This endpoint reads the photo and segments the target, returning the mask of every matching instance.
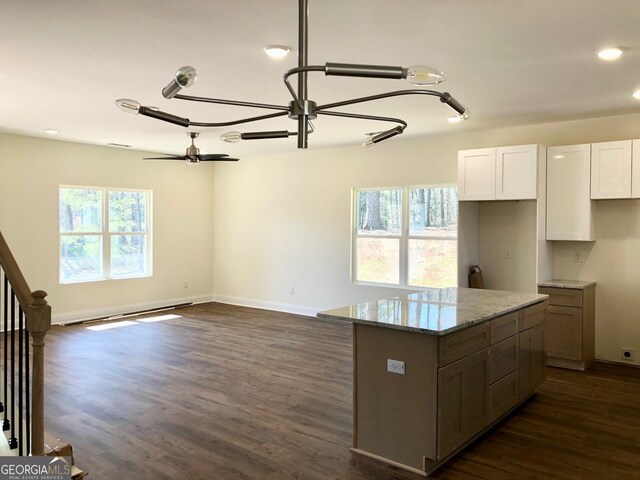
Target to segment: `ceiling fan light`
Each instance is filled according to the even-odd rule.
[[[290,47],[283,45],[270,45],[263,48],[264,52],[271,58],[277,59],[281,59],[287,56],[291,51]]]
[[[140,113],[139,112],[141,105],[140,103],[134,100],[128,99],[118,99],[115,103],[119,109],[127,113],[136,115]]]
[[[241,132],[236,131],[233,131],[222,134],[220,137],[221,140],[230,143],[236,143],[241,141],[242,140],[242,136]]]
[[[447,78],[444,73],[430,66],[415,65],[408,68],[406,77],[409,82],[415,85],[422,86],[433,85],[441,83]]]
[[[191,66],[183,66],[176,71],[174,79],[162,90],[162,94],[165,98],[170,99],[174,97],[181,89],[190,87],[197,80],[197,73],[195,68]]]

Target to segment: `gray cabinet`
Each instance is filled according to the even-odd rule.
[[[484,349],[447,366],[439,370],[438,379],[438,459],[442,459],[485,427],[490,422],[489,401],[489,349]]]
[[[544,322],[520,333],[519,336],[519,357],[518,380],[519,398],[523,399],[532,394],[535,390],[545,379],[545,333]]]
[[[546,313],[546,327],[547,365],[580,370],[585,370],[592,363],[595,356],[595,284],[590,284],[584,287],[577,288],[539,286],[539,293],[548,294],[550,305]]]
[[[354,323],[354,432],[353,451],[417,472],[429,474],[523,402],[544,379],[544,311],[548,305],[546,300],[449,334],[438,336]],[[389,359],[404,362],[406,368],[401,374],[388,370]]]

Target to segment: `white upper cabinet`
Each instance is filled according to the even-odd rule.
[[[640,198],[640,140],[633,140],[632,145],[632,157],[633,155],[632,164],[632,198]]]
[[[560,147],[550,147],[547,151],[547,225],[546,236],[547,240],[593,241],[594,237],[592,206],[590,191],[591,179],[591,149],[589,144]]]
[[[522,146],[500,147],[496,148],[496,199],[500,200],[517,199],[537,199],[537,177],[538,153],[542,148],[538,145],[524,145]]]
[[[632,140],[591,144],[591,199],[612,199],[631,198],[632,194]],[[640,194],[640,188],[636,185],[636,191]],[[636,162],[640,168],[640,161]]]
[[[540,154],[544,160],[545,148],[538,145],[516,146],[458,151],[458,199],[464,201],[537,199],[538,167]]]
[[[496,170],[496,148],[488,148],[484,149],[467,150],[458,152],[458,200],[494,200],[496,197],[496,178],[495,174]]]

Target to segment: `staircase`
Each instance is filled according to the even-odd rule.
[[[61,451],[72,456],[71,445],[54,442],[52,446],[45,446],[44,411],[44,353],[45,337],[51,326],[51,309],[46,300],[47,293],[41,290],[31,291],[3,236],[0,231],[0,328],[2,332],[0,338],[0,422],[4,436],[0,434],[0,456],[29,456],[56,455]],[[76,468],[74,479],[83,477],[87,474]]]

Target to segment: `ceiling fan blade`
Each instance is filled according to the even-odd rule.
[[[208,158],[204,158],[201,155],[200,160],[201,161],[239,161],[239,159],[237,158],[232,158],[227,156],[223,157]],[[208,155],[204,157],[210,157]]]
[[[146,157],[142,159],[163,160],[185,160],[186,157],[184,156],[165,156],[161,157]]]
[[[218,159],[230,156],[227,154],[203,154],[199,155],[199,157],[201,160],[205,159]]]

